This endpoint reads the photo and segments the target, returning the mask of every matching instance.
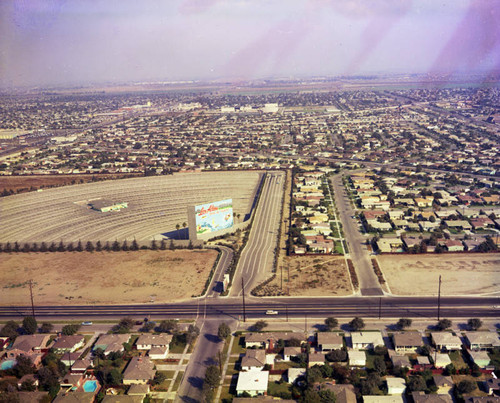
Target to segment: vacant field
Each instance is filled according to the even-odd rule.
[[[435,255],[418,255],[378,256],[378,261],[393,294],[402,295],[437,295],[439,275],[443,276],[441,290],[442,295],[476,294],[487,294],[500,292],[500,254],[471,254],[449,255],[443,254]]]
[[[262,289],[261,295],[286,295],[288,291],[291,296],[340,296],[351,295],[353,291],[346,265],[343,257],[317,256],[293,256],[284,259],[283,280],[283,290],[281,290],[281,271],[278,270],[275,280]],[[289,263],[289,273],[290,283],[287,282],[288,272],[287,267]]]
[[[83,252],[2,254],[0,262],[0,305],[30,305],[29,280],[33,280],[34,301],[36,305],[80,304],[117,304],[154,302],[166,302],[188,298],[203,291],[204,285],[217,255],[215,250],[169,250],[163,251],[109,252]]]
[[[0,176],[0,192],[12,190],[13,192],[35,190],[39,189],[85,183],[105,180],[122,179],[132,177],[143,176],[139,173],[133,173],[127,174],[87,174],[55,175],[34,175],[12,176]]]

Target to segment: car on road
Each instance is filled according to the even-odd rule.
[[[89,326],[93,324],[93,322],[89,321],[86,321],[82,322],[82,325],[87,326]]]
[[[278,311],[274,310],[267,310],[266,313],[266,315],[277,315],[278,313]]]

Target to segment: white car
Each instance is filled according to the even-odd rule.
[[[82,321],[82,325],[87,326],[89,326],[93,324],[91,321],[84,321],[83,323]]]
[[[278,311],[274,310],[267,310],[266,313],[266,315],[277,315],[278,313]]]

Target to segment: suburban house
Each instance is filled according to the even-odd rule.
[[[17,337],[12,346],[10,350],[16,350],[27,353],[32,352],[41,352],[41,350],[47,348],[47,345],[50,339],[50,335],[42,334],[33,334],[31,335],[21,335]]]
[[[448,365],[452,363],[452,362],[448,354],[444,353],[436,353],[434,356],[434,366],[437,368],[444,368]]]
[[[320,352],[312,352],[309,354],[308,361],[308,365],[309,367],[313,367],[315,365],[323,365],[325,362],[325,354]]]
[[[456,350],[460,350],[462,346],[461,339],[457,336],[449,332],[432,332],[431,335],[432,340],[438,350],[449,350],[447,351]]]
[[[489,395],[493,395],[496,391],[496,394],[499,394],[500,390],[500,379],[491,378],[487,380],[484,383],[486,391]]]
[[[406,386],[405,379],[401,378],[393,377],[386,377],[386,381],[388,389],[388,394],[391,395],[401,395],[405,392],[406,388]]]
[[[422,335],[418,332],[403,332],[399,333],[395,333],[393,336],[394,347],[396,352],[401,353],[412,352],[416,352],[418,348],[423,345]]]
[[[366,367],[366,355],[365,351],[359,351],[353,350],[348,352],[349,365],[352,366]]]
[[[478,331],[474,332],[466,332],[465,337],[466,342],[468,347],[472,350],[483,350],[490,349],[496,347],[500,347],[500,340],[497,334],[493,332],[487,331]]]
[[[165,334],[156,335],[150,334],[143,334],[139,336],[136,342],[137,350],[145,350],[149,351],[148,356],[152,359],[164,359],[167,357],[169,350],[169,345],[172,340],[173,336]]]
[[[472,350],[468,350],[468,355],[469,353],[470,358],[478,367],[483,369],[489,366],[490,364],[490,358],[487,352],[482,350],[476,351]]]
[[[152,379],[153,379],[156,373],[156,370],[154,370],[154,364],[149,357],[132,357],[129,363],[125,369],[123,373],[123,385],[141,384],[145,384]]]
[[[425,392],[421,391],[416,391],[411,393],[414,403],[453,403],[453,401],[450,395],[448,394],[425,394]]]
[[[112,352],[123,352],[124,348],[123,344],[128,342],[131,336],[130,334],[105,334],[100,336],[99,336],[93,348],[93,351],[99,349],[103,350],[105,356],[109,355]]]
[[[81,352],[70,352],[68,351],[63,354],[60,359],[62,363],[64,363],[66,366],[71,367],[75,361],[76,361],[80,358]]]
[[[87,359],[76,359],[71,366],[71,373],[83,373],[93,364]]]
[[[52,347],[55,351],[57,353],[69,352],[73,352],[83,347],[85,342],[85,339],[83,335],[63,335],[57,338],[54,343]]]
[[[266,355],[265,350],[259,349],[251,350],[250,348],[242,358],[241,365],[241,370],[244,371],[259,370],[263,370],[266,363]]]
[[[450,392],[454,385],[454,383],[451,377],[452,376],[434,375],[433,376],[433,380],[435,385],[438,389],[436,394],[446,394]]]
[[[246,335],[245,336],[245,347],[248,348],[254,347],[259,348],[264,348],[268,349],[271,341],[272,340],[274,339],[271,333],[250,333]]]
[[[402,395],[378,395],[374,396],[368,395],[364,395],[363,398],[364,403],[402,403],[404,402],[403,397]]]
[[[394,367],[398,367],[405,368],[403,367],[410,368],[412,367],[409,357],[405,355],[389,354],[391,359],[391,361]]]
[[[384,342],[380,331],[375,331],[371,332],[351,332],[352,348],[357,350],[364,349],[372,349],[377,346],[384,346]]]
[[[287,373],[288,379],[288,383],[293,384],[299,377],[304,376],[305,376],[306,372],[306,369],[304,368],[288,368]]]
[[[286,361],[290,361],[292,357],[297,357],[302,352],[301,347],[285,347],[283,351],[283,359]]]
[[[319,390],[329,390],[333,392],[335,396],[335,403],[355,403],[357,402],[355,393],[354,386],[350,384],[337,384],[329,382],[325,382],[327,383],[323,383],[316,388]]]
[[[236,387],[236,392],[237,396],[241,396],[245,392],[252,396],[264,395],[267,393],[269,377],[269,371],[249,371],[245,372],[243,371],[238,373],[238,379]]]
[[[337,349],[341,349],[343,346],[343,337],[337,333],[329,332],[318,332],[317,335],[317,344],[318,348],[322,351],[329,351]]]

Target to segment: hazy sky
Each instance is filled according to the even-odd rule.
[[[249,79],[276,76],[350,75],[377,72],[445,72],[492,71],[500,69],[500,0],[75,0],[0,0],[0,86],[38,85],[114,81],[135,81],[234,78]]]

